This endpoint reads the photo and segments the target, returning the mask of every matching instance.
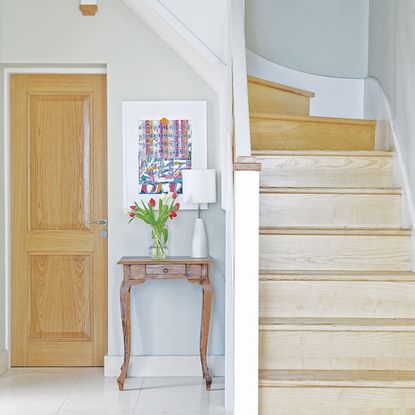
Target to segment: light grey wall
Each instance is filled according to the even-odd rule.
[[[246,29],[247,47],[260,56],[275,63],[304,72],[334,77],[363,78],[367,76],[368,30],[368,0],[246,0]]]
[[[5,200],[5,195],[4,182],[2,174],[2,170],[0,170],[0,174],[1,178],[0,183],[0,353],[7,348],[6,341],[6,320],[7,316],[6,309],[7,305],[6,298],[6,279],[4,274],[5,254],[5,250],[4,237],[1,236],[5,234],[4,212]],[[3,107],[3,82],[0,82],[0,136],[2,136],[3,126],[4,121],[3,116],[4,112]],[[4,154],[4,150],[2,144],[0,147],[0,166],[3,166]],[[0,80],[3,80],[3,71],[1,63],[0,66]],[[0,15],[2,11],[0,7]],[[2,370],[0,366],[0,374]]]
[[[375,1],[370,1],[369,32],[369,58],[368,67],[369,76],[379,79],[388,95],[391,104],[393,107],[395,94],[395,72],[397,63],[395,59],[395,44],[396,10],[396,1],[377,0]]]
[[[415,119],[414,115],[415,105],[415,0],[370,0],[370,7],[369,76],[377,78],[383,86],[391,107],[394,125],[400,137],[402,149],[402,153],[407,170],[411,188],[415,190]]]
[[[99,13],[94,17],[83,17],[78,10],[79,0],[58,1],[54,0],[0,0],[0,63],[26,64],[30,65],[43,64],[106,64],[108,69],[108,147],[109,223],[109,355],[121,354],[123,349],[119,311],[118,293],[121,280],[121,267],[115,264],[122,255],[147,255],[150,239],[149,230],[144,224],[134,223],[127,225],[127,218],[123,213],[123,178],[121,104],[123,100],[208,100],[208,166],[220,170],[217,136],[217,96],[196,73],[120,0],[99,0]],[[148,282],[133,291],[133,354],[158,355],[197,355],[201,299],[200,287],[194,286],[184,281]],[[205,215],[211,246],[211,254],[216,262],[213,272],[214,300],[209,354],[224,354],[224,245],[225,217],[219,203],[212,206]],[[171,226],[169,247],[171,255],[186,255],[190,253],[191,234],[196,211],[183,211]]]

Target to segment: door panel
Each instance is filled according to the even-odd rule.
[[[107,239],[100,237],[99,232],[106,228],[101,225],[91,225],[84,222],[107,217],[106,160],[106,77],[102,75],[22,75],[11,75],[10,86],[11,118],[12,294],[12,366],[41,366],[102,365],[107,343]]]
[[[30,94],[30,135],[29,140],[30,176],[30,188],[31,230],[72,230],[85,229],[84,221],[90,217],[90,169],[91,161],[89,135],[89,111],[91,98],[87,95],[72,95]]]
[[[30,325],[30,338],[59,339],[63,340],[71,338],[84,339],[91,339],[93,326],[91,319],[90,304],[91,292],[90,257],[86,255],[30,255],[30,288],[30,314],[31,318]]]

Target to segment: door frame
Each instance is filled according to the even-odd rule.
[[[7,356],[7,365],[10,369],[11,343],[11,239],[10,190],[10,91],[10,76],[13,74],[107,74],[107,66],[105,65],[87,66],[84,67],[80,66],[59,66],[55,67],[49,66],[11,66],[3,65],[3,72],[3,159],[4,213],[2,220],[4,221],[4,266],[3,270],[5,278],[5,304],[4,308],[5,318],[5,344],[0,346],[0,353],[3,345]]]

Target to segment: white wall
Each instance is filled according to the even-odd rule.
[[[255,53],[268,60],[281,65],[304,72],[334,77],[363,78],[367,75],[368,32],[368,0],[246,0],[246,25],[247,47]]]
[[[5,256],[5,249],[4,238],[0,238],[0,374],[4,371],[8,363],[8,359],[4,352],[7,348],[6,341],[6,325],[7,313],[6,309],[7,305],[6,298],[6,280],[4,272]],[[5,230],[4,221],[2,220],[4,211],[3,211],[5,200],[4,181],[0,179],[0,235],[5,235]],[[2,132],[3,118],[3,101],[1,98],[3,94],[3,82],[0,81],[0,136]],[[3,146],[0,146],[0,161],[1,165],[4,158]],[[3,79],[3,72],[0,64],[0,80]],[[2,11],[0,8],[0,14]]]
[[[220,0],[160,0],[161,3],[173,14],[223,62],[227,62],[226,40],[226,15],[225,11],[226,7],[226,1]]]
[[[79,13],[77,0],[64,1],[48,0],[0,0],[0,63],[36,65],[41,64],[106,64],[108,72],[108,134],[109,226],[109,355],[120,355],[123,349],[119,312],[118,293],[121,280],[121,267],[115,263],[122,255],[146,255],[150,240],[149,229],[143,224],[135,223],[128,225],[127,219],[123,213],[121,104],[123,100],[208,100],[208,164],[210,168],[220,169],[217,125],[217,98],[214,93],[177,54],[168,47],[121,0],[100,0],[98,14],[94,17],[84,17]],[[184,281],[148,282],[133,291],[133,338],[132,353],[148,355],[197,355],[201,299],[200,287],[194,286]],[[214,299],[209,354],[224,355],[224,272],[225,218],[219,202],[204,213],[210,239],[211,255],[216,259],[212,277],[214,290]],[[190,254],[191,232],[196,212],[182,211],[176,222],[171,224],[169,248],[172,255],[186,255]]]
[[[414,115],[415,99],[415,0],[370,0],[370,30],[369,53],[369,76],[377,78],[383,87],[391,109],[392,120],[399,144],[410,188],[415,189],[415,119]],[[411,200],[414,205],[415,200]]]

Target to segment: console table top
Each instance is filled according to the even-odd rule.
[[[203,264],[201,265],[214,263],[212,257],[202,258],[193,258],[188,256],[184,257],[175,256],[167,257],[164,259],[154,259],[148,256],[127,256],[121,258],[118,262],[118,264],[129,265],[143,265],[151,263],[156,264]]]

